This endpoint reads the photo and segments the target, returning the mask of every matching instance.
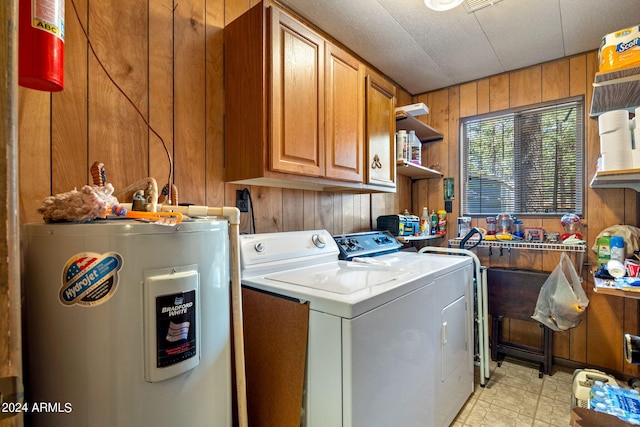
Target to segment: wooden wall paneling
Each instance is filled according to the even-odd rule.
[[[95,160],[104,163],[108,179],[118,190],[148,175],[148,128],[135,109],[110,81],[93,56],[89,56],[88,81],[89,112],[88,117],[89,130],[87,171]],[[140,111],[144,117],[148,117],[148,15],[147,3],[116,0],[112,2],[92,2],[89,11],[89,36],[98,56],[113,79]],[[66,120],[63,116],[55,120]]]
[[[542,93],[541,91],[542,101],[556,100],[568,97],[570,92],[569,77],[570,73],[569,68],[569,59],[563,59],[543,64],[541,69],[542,75]]]
[[[338,232],[338,234],[348,233],[352,233],[355,229],[354,224],[354,194],[342,194],[341,200],[342,208],[342,228]]]
[[[489,111],[491,112],[503,110],[509,108],[509,74],[503,74],[495,76],[489,78]]]
[[[315,202],[316,211],[315,214],[315,229],[325,229],[329,231],[329,233],[333,233],[335,224],[334,207],[334,193],[314,192],[316,201]]]
[[[477,101],[478,107],[477,114],[483,114],[491,111],[490,106],[490,78],[486,78],[478,81],[477,82],[478,87],[477,91],[478,103]]]
[[[392,205],[388,207],[387,214],[402,212],[401,206],[411,206],[412,201],[413,197],[412,188],[412,183],[410,178],[405,176],[397,175],[396,178],[396,190],[395,197],[392,197]],[[421,215],[423,205],[418,205],[416,209],[419,209],[419,215]]]
[[[254,1],[250,0],[225,0],[222,2],[224,5],[224,20],[225,26],[231,22],[241,15],[253,6]]]
[[[344,228],[343,220],[344,216],[343,207],[343,195],[340,193],[333,193],[332,197],[333,203],[333,229],[332,234],[337,234],[341,233]]]
[[[304,190],[303,199],[303,212],[302,210],[304,230],[311,230],[316,228],[317,221],[316,220],[317,211],[316,206],[316,199],[314,191]]]
[[[370,195],[370,210],[371,214],[370,216],[373,223],[373,228],[375,228],[377,223],[377,218],[382,215],[397,213],[392,211],[393,207],[393,203],[391,206],[387,206],[387,198],[385,194],[379,193],[375,193]],[[365,230],[369,230],[369,226],[367,224],[366,226]],[[408,209],[411,210],[411,206],[408,206]]]
[[[470,117],[478,114],[478,94],[479,84],[475,82],[459,85],[459,118]]]
[[[42,216],[35,211],[41,206],[41,202],[44,197],[51,195],[52,178],[50,150],[51,135],[50,130],[50,102],[51,97],[50,93],[19,87],[18,92],[18,135],[19,189],[19,211],[21,223],[34,222],[42,222]]]
[[[173,32],[169,30],[173,27],[174,17],[173,1],[169,0],[161,0],[157,1],[149,1],[149,112],[148,121],[159,137],[149,131],[149,167],[149,176],[155,178],[160,191],[169,180],[170,169],[171,165],[169,155],[173,160],[173,143],[174,121],[173,113],[174,105],[174,78],[173,71],[174,67]],[[178,191],[178,202],[180,202],[180,191]]]
[[[224,199],[224,110],[224,66],[223,50],[224,34],[224,1],[216,0],[206,0],[205,43],[205,75],[206,125],[205,144],[206,182],[205,194],[207,206],[222,206]]]
[[[295,189],[282,189],[282,225],[283,231],[295,231],[304,230],[304,223],[303,219],[304,207],[304,191]]]
[[[460,180],[461,164],[461,156],[459,140],[459,115],[461,103],[460,98],[460,86],[452,86],[448,92],[448,127],[447,132],[449,140],[448,165],[448,177],[454,179],[454,199],[452,205],[452,212],[447,216],[450,224],[448,235],[449,238],[454,238],[458,236],[457,227],[457,218],[461,216],[461,184]]]
[[[65,29],[65,77],[64,90],[51,94],[51,115],[53,119],[51,123],[51,194],[57,194],[70,191],[75,188],[79,189],[84,185],[92,182],[87,164],[87,152],[88,148],[87,139],[88,124],[87,97],[87,40],[81,28],[73,8],[68,8]],[[74,2],[83,27],[87,29],[87,1],[78,0]]]
[[[537,65],[512,72],[509,76],[509,106],[510,108],[533,104],[541,102],[541,66]]]
[[[372,204],[371,195],[363,194],[358,196],[360,199],[360,220],[359,231],[366,231],[376,226],[376,216],[372,216]]]
[[[585,95],[585,104],[584,119],[586,124],[588,117],[588,112],[591,98],[586,96],[588,90],[591,86],[591,81],[593,81],[593,75],[587,76],[586,55],[582,54],[569,58],[569,96]],[[569,338],[569,352],[568,356],[558,350],[560,357],[566,357],[571,360],[586,363],[587,357],[587,351],[588,315],[578,327],[573,329],[568,332]],[[582,269],[583,289],[588,290],[591,280],[589,279],[590,273],[589,269],[585,265]],[[585,208],[583,214],[583,218],[588,224],[589,211],[586,209],[589,196],[589,191],[583,191],[584,198],[583,201]],[[583,238],[586,239],[589,248],[589,235],[591,234],[588,227],[583,226],[582,230]],[[574,257],[574,263],[579,272],[580,267]],[[588,262],[589,256],[587,253],[584,258],[584,262]],[[589,179],[585,177],[585,189],[588,184]],[[588,129],[585,126],[585,133]]]
[[[217,0],[206,0],[206,24],[205,28],[206,66],[205,70],[206,86],[205,94],[206,106],[206,139],[205,143],[206,181],[205,195],[208,206],[222,206],[224,198],[224,91],[224,2]]]
[[[206,158],[205,141],[206,106],[205,99],[205,33],[204,12],[205,0],[188,0],[179,3],[174,12],[174,79],[175,83],[174,98],[174,140],[175,180],[182,201],[201,205],[205,204]]]
[[[255,233],[262,233],[279,232],[283,231],[282,219],[283,219],[282,211],[283,207],[283,193],[281,188],[254,186],[250,188],[253,204],[254,202],[254,209],[256,229]]]
[[[623,321],[622,316],[625,301],[621,298],[605,296],[593,292],[593,278],[587,277],[587,291],[590,302],[587,312],[588,331],[587,342],[587,363],[622,371],[621,354],[623,348],[621,342],[623,333],[622,326]],[[589,224],[593,224],[590,231],[597,234],[607,226],[621,223],[624,217],[624,207],[617,203],[611,203],[612,200],[622,200],[624,193],[623,189],[594,190],[587,186],[587,212],[589,212]],[[586,159],[596,159],[600,151],[597,120],[589,117],[586,123]],[[587,54],[587,75],[592,81],[597,69],[597,59],[596,52]],[[587,181],[595,173],[596,165],[592,162],[588,162],[585,168]],[[590,103],[592,88],[588,87],[587,106]],[[591,254],[591,260],[595,260],[595,256]]]

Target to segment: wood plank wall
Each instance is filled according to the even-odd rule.
[[[592,84],[597,68],[597,51],[587,53],[502,74],[415,96],[413,102],[423,102],[431,108],[427,123],[445,133],[444,141],[430,143],[422,150],[428,165],[434,165],[448,177],[455,177],[456,201],[449,219],[454,220],[460,215],[459,118],[579,95],[585,95],[585,141],[586,149],[584,234],[590,248],[598,234],[606,227],[617,224],[637,225],[637,196],[634,190],[614,189],[592,190],[588,185],[595,172],[600,150],[597,119],[588,117],[592,93]],[[634,300],[602,295],[593,293],[592,271],[596,255],[589,249],[584,260],[591,265],[583,269],[583,286],[590,300],[586,318],[580,326],[569,331],[554,334],[554,356],[581,364],[586,364],[631,375],[638,375],[637,367],[626,363],[624,359],[622,339],[624,333],[640,333],[638,321],[638,303]],[[482,264],[491,267],[517,267],[551,271],[559,261],[560,252],[494,251],[477,249]],[[443,189],[441,180],[429,180],[413,183],[413,210],[417,212],[423,206],[437,209],[442,207]],[[540,328],[534,323],[511,320],[505,334],[506,339],[539,346],[542,338]],[[539,226],[548,231],[563,231],[559,219],[527,218],[523,219],[525,226]],[[481,228],[486,226],[485,218],[474,218],[473,223]],[[450,228],[449,237],[455,237],[455,226]],[[575,255],[571,255],[575,264],[579,258]]]
[[[179,201],[212,206],[235,205],[235,190],[243,187],[223,183],[224,134],[223,129],[223,26],[250,8],[256,0],[187,0],[176,2],[167,0],[91,2],[87,0],[73,0],[81,21],[87,29],[93,48],[113,78],[137,106],[144,120],[115,88],[92,55],[71,3],[67,8],[65,54],[65,91],[52,94],[19,88],[19,194],[21,223],[42,221],[36,211],[45,196],[65,192],[91,182],[89,168],[95,160],[105,164],[108,181],[119,189],[141,178],[153,175],[161,186],[167,181],[169,166],[163,143],[143,122],[148,121],[173,157]],[[589,106],[591,85],[596,66],[596,53],[590,53],[413,97],[400,89],[397,102],[398,106],[422,100],[430,107],[429,124],[445,132],[445,140],[424,146],[425,165],[434,165],[458,181],[458,118],[583,93]],[[442,207],[442,180],[412,181],[399,175],[396,194],[357,195],[250,186],[257,232],[266,232],[324,228],[335,234],[368,230],[378,215],[402,212],[406,207],[419,214],[423,206],[435,209]],[[558,357],[634,374],[637,370],[624,362],[622,352],[622,333],[638,332],[638,308],[636,302],[593,294],[587,273],[585,287],[591,300],[586,323],[571,331],[555,335],[554,354]],[[628,190],[587,190],[586,235],[593,238],[603,227],[618,223],[634,224],[636,216],[635,192]],[[525,265],[550,270],[557,262],[558,254],[532,254],[512,253],[508,256],[482,254],[487,265]],[[597,122],[587,119],[587,181],[594,173],[598,149]],[[527,225],[539,225],[548,230],[560,230],[559,220],[527,220]],[[532,332],[527,325],[512,324],[509,334],[527,339]],[[253,231],[248,213],[242,215],[242,231]],[[451,220],[459,215],[456,202]]]
[[[45,196],[69,191],[91,182],[89,168],[94,161],[104,162],[108,180],[118,189],[150,175],[161,185],[167,182],[170,169],[165,149],[172,155],[179,201],[212,206],[235,205],[235,190],[244,187],[224,184],[223,81],[223,26],[255,4],[255,0],[206,0],[129,2],[122,0],[102,4],[85,0],[74,0],[81,21],[88,31],[91,44],[109,73],[140,111],[142,118],[111,82],[90,51],[72,6],[68,7],[64,92],[50,94],[20,88],[20,211],[22,222],[41,221],[36,210]],[[266,232],[324,228],[335,234],[368,230],[377,216],[410,208],[410,180],[400,177],[397,194],[358,195],[258,187],[249,187],[254,207],[256,232]],[[242,231],[253,231],[249,215],[242,214]],[[411,100],[406,92],[400,96]],[[148,129],[146,119],[155,133]]]

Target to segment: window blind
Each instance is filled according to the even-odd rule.
[[[581,215],[583,210],[584,102],[582,97],[565,100],[554,104],[542,104],[525,109],[491,114],[461,119],[462,215],[496,215],[500,213],[512,213],[518,215],[537,215],[573,213]]]

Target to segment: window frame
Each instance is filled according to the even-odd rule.
[[[460,194],[459,211],[461,216],[482,217],[500,214],[504,212],[468,213],[469,205],[466,192],[469,185],[467,181],[468,169],[468,145],[465,141],[465,125],[469,122],[492,119],[499,119],[503,117],[509,117],[514,119],[514,140],[520,125],[517,117],[521,117],[539,110],[555,107],[560,107],[566,104],[576,104],[579,108],[576,118],[577,135],[576,148],[576,183],[575,204],[576,209],[573,213],[584,217],[585,209],[585,197],[586,187],[585,183],[586,169],[586,147],[585,132],[586,122],[585,99],[584,95],[570,97],[491,112],[472,116],[459,117],[459,136],[458,134],[460,168],[459,172],[460,186]],[[556,217],[564,213],[570,213],[563,211],[554,212],[505,212],[515,214],[519,217]],[[514,176],[514,210],[517,210],[518,187],[517,178]],[[522,146],[514,143],[514,158]],[[513,174],[517,174],[517,167],[514,166]]]

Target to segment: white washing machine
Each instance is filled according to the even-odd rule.
[[[473,370],[472,341],[469,336],[472,326],[470,295],[472,283],[471,261],[462,257],[445,257],[431,269],[421,269],[381,262],[355,262],[340,260],[338,244],[326,230],[241,235],[240,248],[243,285],[286,297],[307,301],[310,305],[305,394],[302,424],[309,427],[386,427],[390,426],[417,427],[448,425],[437,403],[451,395],[448,384],[456,383],[456,393],[468,397],[473,390]],[[397,250],[399,245],[387,233],[345,236],[352,254],[362,253],[374,261],[373,255]],[[453,344],[450,357],[443,358],[442,342]],[[442,377],[457,380],[442,383]]]
[[[231,425],[231,386],[228,222],[219,220],[184,221],[173,227],[122,219],[76,224],[27,224],[23,230],[24,261],[25,351],[25,401],[33,404],[41,402],[47,405],[44,410],[26,413],[30,426],[57,427],[203,426],[226,427]]]

